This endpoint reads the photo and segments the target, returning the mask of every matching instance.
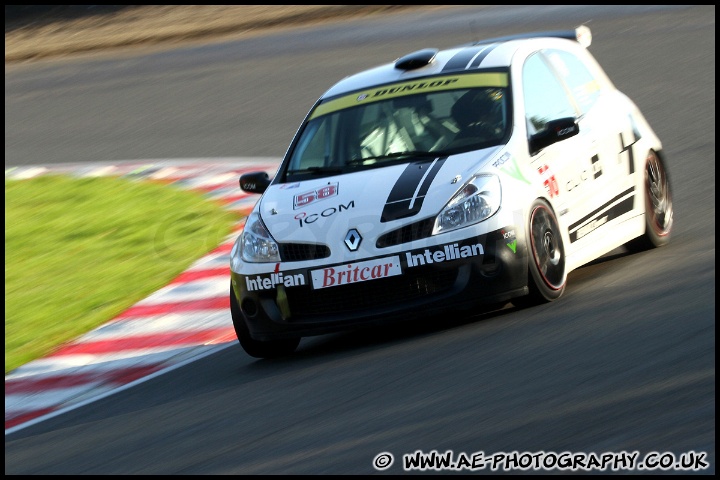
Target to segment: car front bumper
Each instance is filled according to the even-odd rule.
[[[245,322],[252,337],[257,340],[266,340],[317,335],[427,316],[452,311],[467,310],[479,305],[504,301],[527,293],[527,246],[523,235],[516,235],[515,227],[507,227],[480,236],[453,243],[403,252],[398,255],[373,259],[371,266],[363,266],[365,262],[285,271],[267,275],[244,275],[232,271],[232,286],[239,310]]]

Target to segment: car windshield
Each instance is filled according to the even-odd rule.
[[[291,151],[286,172],[287,177],[328,175],[410,161],[422,157],[435,158],[445,155],[499,145],[508,134],[510,115],[506,89],[502,87],[483,87],[479,88],[450,89],[418,94],[408,94],[370,102],[357,94],[349,96],[352,101],[331,105],[320,103],[309,117]]]

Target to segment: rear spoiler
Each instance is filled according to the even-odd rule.
[[[583,47],[588,48],[592,41],[592,35],[589,27],[582,25],[572,30],[547,31],[524,33],[487,39],[471,43],[470,45],[480,45],[504,42],[513,40],[546,37],[553,37],[574,40],[581,44]]]

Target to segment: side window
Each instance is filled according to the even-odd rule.
[[[599,84],[589,70],[578,57],[568,52],[556,50],[551,50],[544,52],[552,65],[570,89],[574,98],[583,114],[587,112],[595,103],[598,99],[600,95]]]
[[[537,53],[529,57],[523,67],[523,86],[526,117],[530,134],[543,130],[548,121],[564,117],[576,117],[577,113],[565,90],[557,78],[543,60],[541,54]]]

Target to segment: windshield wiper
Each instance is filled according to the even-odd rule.
[[[295,170],[288,170],[287,173],[288,175],[301,174],[337,174],[344,173],[343,169],[335,167],[324,167],[314,166],[306,168]]]
[[[437,152],[417,151],[403,151],[399,152],[394,152],[383,155],[371,156],[353,160],[348,163],[351,164],[361,164],[364,162],[372,160],[383,160],[392,159],[400,157],[412,156],[419,157],[430,157],[434,158],[438,157]]]

